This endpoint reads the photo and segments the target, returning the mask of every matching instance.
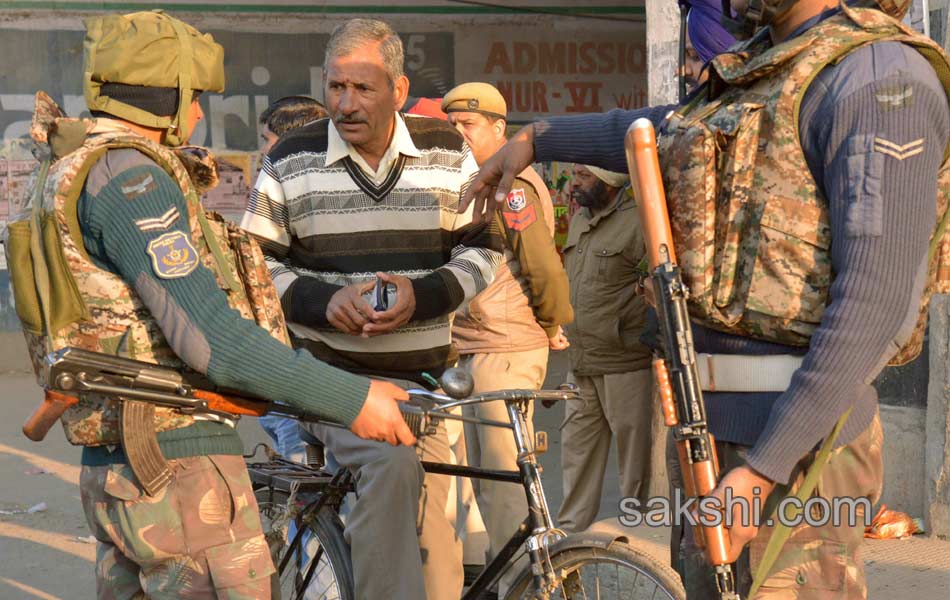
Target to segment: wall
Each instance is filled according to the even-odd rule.
[[[293,0],[270,3],[197,1],[162,2],[169,12],[210,33],[225,47],[226,92],[220,94],[206,93],[200,98],[206,117],[193,134],[192,143],[213,147],[228,173],[221,187],[205,199],[207,207],[239,219],[258,164],[258,116],[272,100],[291,94],[307,94],[322,99],[323,53],[332,28],[350,16],[375,16],[387,19],[401,35],[406,49],[406,69],[414,96],[440,97],[459,82],[486,81],[498,86],[509,102],[511,123],[525,123],[537,116],[597,112],[619,107],[635,108],[646,104],[646,52],[643,2],[519,1],[519,11],[453,2],[431,1],[316,3]],[[0,2],[0,53],[9,67],[0,73],[0,225],[24,203],[24,186],[35,163],[28,135],[34,92],[44,89],[72,116],[84,114],[85,103],[81,92],[83,17],[111,10],[126,12],[143,8],[143,3],[66,1],[56,2]],[[17,327],[9,298],[4,260],[0,257],[0,330]]]

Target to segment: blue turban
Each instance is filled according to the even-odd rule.
[[[690,40],[697,54],[704,64],[733,45],[737,40],[721,25],[720,20],[722,13],[722,2],[718,0],[681,0],[681,4],[689,7],[687,22],[687,29]]]

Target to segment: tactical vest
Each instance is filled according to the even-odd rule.
[[[950,65],[939,46],[877,10],[845,8],[843,12],[828,19],[795,38],[772,48],[758,36],[736,51],[714,58],[707,92],[672,115],[662,129],[658,145],[673,234],[683,278],[690,290],[689,311],[696,322],[719,331],[797,346],[807,346],[824,312],[834,274],[831,268],[829,207],[811,176],[799,138],[799,108],[807,88],[822,69],[869,43],[888,40],[911,45],[933,65],[944,87],[950,95]],[[915,328],[911,334],[911,318],[895,343],[894,364],[903,364],[920,353],[931,293],[950,291],[950,250],[943,235],[950,196],[950,162],[945,160],[940,170],[936,226],[932,239],[928,278]]]
[[[46,353],[66,347],[75,347],[183,369],[155,320],[134,289],[119,276],[93,264],[84,247],[77,214],[78,201],[91,167],[110,149],[133,148],[149,157],[177,182],[187,200],[189,227],[203,265],[213,272],[230,305],[244,317],[254,321],[283,343],[289,342],[279,301],[259,247],[244,231],[213,213],[205,213],[185,166],[172,150],[126,130],[87,120],[67,119],[49,97],[40,91],[31,134],[43,150],[52,151],[47,174],[43,163],[32,175],[27,191],[33,202],[40,201],[38,215],[29,206],[10,220],[5,245],[17,311],[27,340],[35,372],[43,385],[43,360]],[[87,393],[62,418],[68,440],[73,444],[93,446],[119,443],[119,409],[115,400]],[[155,431],[165,431],[191,425],[195,419],[170,408],[156,408]],[[31,247],[40,246],[49,282],[49,298],[43,298],[33,265],[37,258]]]

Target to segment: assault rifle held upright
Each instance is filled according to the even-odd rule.
[[[648,119],[637,119],[628,129],[625,139],[625,148],[629,171],[634,186],[640,219],[643,230],[651,278],[653,301],[657,313],[664,357],[652,361],[665,423],[672,428],[678,452],[686,496],[702,498],[710,494],[718,484],[719,470],[714,441],[707,428],[705,406],[699,380],[686,301],[689,294],[677,265],[668,213],[658,159],[655,134],[652,124]],[[739,600],[732,565],[726,561],[730,547],[728,532],[722,524],[713,526],[700,521],[695,530],[697,542],[703,546],[708,562],[715,568],[717,586],[723,600]]]

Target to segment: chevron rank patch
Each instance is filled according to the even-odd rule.
[[[131,200],[156,189],[157,185],[151,173],[147,173],[137,178],[131,180],[121,187],[121,190],[127,199]]]
[[[143,219],[135,221],[136,226],[143,232],[166,230],[178,220],[180,214],[177,207],[173,207],[160,217],[154,218]]]
[[[172,279],[184,277],[191,273],[197,266],[199,262],[198,254],[191,242],[188,235],[181,231],[174,231],[162,235],[148,243],[147,252],[151,259],[153,270],[158,277],[164,279]]]
[[[503,211],[503,216],[506,224],[509,229],[515,231],[523,231],[537,221],[537,214],[534,205],[529,205],[515,212]]]
[[[880,137],[874,137],[874,151],[881,153],[901,161],[920,154],[924,151],[924,137],[904,144],[898,144]]]

